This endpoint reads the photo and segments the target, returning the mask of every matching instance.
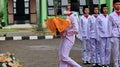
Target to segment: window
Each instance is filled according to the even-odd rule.
[[[53,7],[49,7],[48,10],[48,15],[55,15],[55,12]]]
[[[86,0],[80,0],[80,5],[86,5]]]
[[[62,3],[61,8],[61,12],[63,16],[64,14],[65,9],[66,11],[66,6],[68,5],[69,1],[67,0],[61,0]]]
[[[16,2],[16,0],[12,0],[15,2]]]
[[[16,8],[16,4],[15,1],[13,5],[14,7],[15,8]]]
[[[62,6],[64,6],[68,5],[68,0],[61,0],[62,4]]]
[[[94,4],[99,4],[99,0],[94,0],[93,3]]]
[[[14,14],[16,14],[16,9],[14,9]]]
[[[53,0],[48,0],[48,15],[55,15],[54,2]]]
[[[25,14],[29,14],[29,0],[24,0],[25,10]]]
[[[86,5],[87,1],[86,3],[86,0],[80,0],[80,7],[79,8],[80,14],[83,14],[83,6]]]
[[[16,0],[13,0],[13,9],[15,15],[16,13]]]
[[[54,1],[52,0],[48,0],[48,6],[54,6]]]
[[[68,4],[68,0],[48,0],[48,15],[53,15],[57,14],[58,15],[63,15],[63,13],[65,9],[65,8]]]
[[[25,8],[25,14],[29,14],[29,9],[27,8]]]
[[[29,7],[29,2],[25,2],[25,7]]]
[[[29,0],[24,0],[25,10],[25,14],[29,14]],[[13,4],[14,8],[13,7],[14,13],[15,15],[16,13],[16,0],[13,0]]]
[[[30,0],[25,0],[25,2],[28,1]]]

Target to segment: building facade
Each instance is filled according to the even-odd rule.
[[[3,19],[6,26],[10,25],[19,24],[38,24],[42,27],[40,28],[46,28],[45,22],[47,19],[47,18],[55,16],[63,16],[63,11],[64,11],[66,6],[70,4],[71,0],[0,0],[0,10],[2,10],[4,14]],[[82,9],[84,5],[89,5],[90,7],[91,10],[93,7],[93,4],[98,4],[100,6],[102,4],[106,3],[109,7],[108,6],[109,10],[109,14],[112,10],[112,0],[78,0],[79,4],[80,12],[80,16],[82,13]],[[90,11],[92,14],[92,10]]]

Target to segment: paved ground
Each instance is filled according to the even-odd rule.
[[[59,66],[58,53],[60,39],[56,39],[46,40],[42,39],[44,40],[30,40],[14,41],[0,41],[0,51],[1,53],[9,51],[10,52],[15,53],[15,56],[19,59],[21,64],[22,64],[23,67],[59,67],[58,64]],[[71,52],[70,55],[73,59],[84,67],[91,67],[91,65],[83,65],[81,59],[81,45],[79,41],[77,39],[74,46],[75,47],[73,47]],[[111,67],[113,67],[112,65]]]

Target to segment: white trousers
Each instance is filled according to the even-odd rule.
[[[120,43],[120,38],[114,38],[110,39],[112,40],[112,51],[113,55],[112,53],[114,62],[114,67],[119,67],[120,63],[119,60],[120,62],[120,45],[119,47]]]
[[[111,48],[110,39],[108,38],[100,38],[100,43],[101,51],[100,49],[101,62],[102,65],[109,65],[110,63]]]
[[[98,41],[94,38],[92,38],[90,39],[91,43],[91,52],[92,56],[91,54],[92,58],[91,61],[93,62],[91,63],[96,63],[100,64],[100,45]]]
[[[91,45],[89,40],[85,39],[83,39],[82,46],[82,61],[86,61],[90,62],[91,58]]]
[[[69,40],[70,39],[64,38],[63,38],[60,45],[59,54],[60,63],[60,67],[82,67],[72,59],[69,57],[70,51],[71,50],[74,43]]]

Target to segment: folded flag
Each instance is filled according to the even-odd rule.
[[[59,32],[63,32],[64,31],[69,27],[70,23],[68,20],[56,17],[52,18],[48,18],[46,22],[46,25],[49,30],[55,35],[57,34],[56,30],[57,28]]]

